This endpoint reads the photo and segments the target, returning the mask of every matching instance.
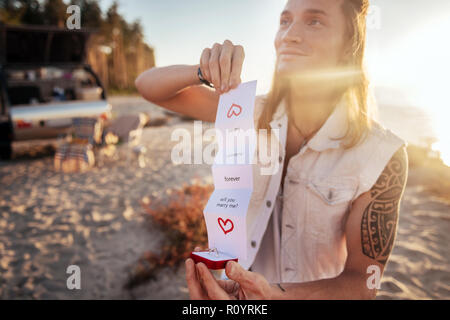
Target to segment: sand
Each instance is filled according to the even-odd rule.
[[[118,159],[106,159],[103,165],[85,173],[73,174],[56,173],[53,169],[52,149],[59,142],[55,140],[15,144],[16,160],[0,163],[0,299],[181,299],[188,298],[183,264],[176,271],[168,268],[161,271],[155,281],[145,283],[131,290],[123,288],[131,269],[143,252],[150,250],[157,251],[162,243],[162,235],[153,225],[138,202],[153,197],[167,197],[167,190],[195,180],[211,183],[211,173],[209,165],[174,166],[170,161],[170,151],[175,142],[168,143],[172,130],[178,126],[192,131],[192,124],[172,117],[166,126],[145,128],[141,143],[147,147],[146,167],[140,168],[135,158],[126,159],[126,145],[119,148]],[[411,168],[410,175],[414,184],[408,184],[402,201],[399,228],[396,245],[385,273],[378,299],[450,299],[450,204],[425,192],[421,186],[419,172]],[[163,111],[137,97],[111,98],[116,115],[146,111],[154,118],[166,116]],[[66,286],[66,267],[76,263],[81,269],[81,290],[69,291]]]

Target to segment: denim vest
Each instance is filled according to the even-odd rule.
[[[373,128],[359,145],[346,150],[341,146],[341,140],[331,140],[330,137],[342,137],[347,127],[347,106],[344,97],[337,105],[324,124],[308,143],[303,146],[289,161],[283,188],[280,188],[284,162],[288,121],[285,100],[280,103],[270,125],[274,129],[279,129],[277,140],[279,147],[279,168],[273,175],[261,175],[261,168],[265,167],[257,160],[253,166],[253,193],[251,197],[247,215],[247,260],[241,260],[240,264],[245,268],[263,274],[269,282],[305,282],[335,277],[343,271],[347,256],[347,252],[344,231],[346,217],[351,208],[351,204],[363,193],[370,190],[395,152],[407,143],[373,119]],[[264,96],[257,96],[255,104],[255,123],[263,108]]]

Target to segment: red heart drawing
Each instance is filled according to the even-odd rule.
[[[233,115],[237,117],[238,116],[240,115],[242,111],[242,107],[236,104],[233,104],[228,111],[227,116],[229,118],[231,118]]]
[[[225,235],[226,234],[230,232],[234,229],[234,226],[233,222],[229,219],[225,220],[225,222],[222,218],[218,218],[218,222]],[[231,225],[227,227],[228,224],[230,224]]]

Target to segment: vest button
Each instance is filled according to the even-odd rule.
[[[284,158],[280,156],[279,159],[279,163],[282,163],[283,159]]]
[[[252,248],[256,248],[256,244],[257,245],[256,241],[251,241],[251,246]]]
[[[267,201],[266,204],[268,208],[270,208],[272,203],[270,202],[272,201]]]

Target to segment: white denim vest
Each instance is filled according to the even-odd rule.
[[[395,152],[407,143],[389,130],[384,128],[374,120],[373,129],[362,143],[348,150],[341,147],[341,141],[330,140],[329,137],[341,137],[345,132],[347,125],[347,106],[343,98],[324,124],[308,143],[303,146],[298,154],[294,155],[289,161],[283,188],[280,188],[285,154],[287,127],[286,105],[284,99],[280,104],[270,124],[273,129],[280,129],[278,139],[280,150],[278,171],[272,175],[261,175],[261,162],[253,165],[254,190],[250,202],[247,216],[248,258],[239,262],[243,267],[262,274],[270,283],[297,283],[335,277],[343,271],[347,255],[344,229],[346,217],[351,207],[351,203],[363,193],[370,190]],[[263,107],[264,96],[257,96],[255,104],[255,125]]]

